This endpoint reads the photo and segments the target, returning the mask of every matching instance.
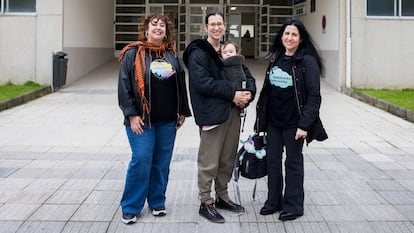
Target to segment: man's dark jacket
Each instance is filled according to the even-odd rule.
[[[195,121],[198,126],[204,126],[215,125],[223,123],[228,119],[231,108],[235,106],[233,101],[236,89],[236,83],[226,79],[223,67],[223,62],[217,53],[207,40],[203,39],[198,39],[191,42],[184,51],[183,57],[184,63],[188,69],[189,77],[189,87],[192,107],[194,113]],[[244,67],[247,80],[246,90],[250,90],[254,98],[256,91],[255,81],[248,69]],[[250,102],[254,99],[252,98]]]

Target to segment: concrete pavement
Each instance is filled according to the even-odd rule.
[[[295,221],[282,222],[277,219],[278,215],[262,216],[258,213],[266,198],[266,178],[258,180],[258,193],[255,201],[251,197],[254,181],[241,178],[240,183],[243,203],[247,212],[242,214],[220,211],[226,219],[226,224],[213,224],[198,215],[196,156],[199,142],[198,131],[193,118],[187,118],[184,127],[178,131],[167,194],[167,217],[154,218],[146,207],[135,225],[126,226],[120,220],[121,215],[119,206],[126,170],[130,157],[130,151],[122,123],[122,115],[117,105],[117,83],[118,63],[114,60],[92,72],[84,78],[53,93],[20,106],[0,112],[0,232],[143,232],[198,232],[202,233],[259,232],[414,232],[414,124],[340,93],[322,82],[322,100],[321,117],[330,137],[326,142],[314,142],[304,148],[305,164],[305,215]],[[248,60],[248,65],[257,80],[258,90],[262,85],[266,61]],[[255,111],[253,103],[249,108],[243,138],[252,132]]]

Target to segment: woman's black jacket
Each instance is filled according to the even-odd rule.
[[[130,125],[129,118],[131,116],[142,116],[143,113],[141,101],[141,97],[137,89],[137,84],[135,78],[135,57],[137,52],[137,48],[134,48],[127,51],[124,56],[122,62],[119,73],[118,92],[118,98],[119,106],[123,112],[125,125]],[[185,78],[185,73],[178,59],[171,50],[167,50],[165,59],[170,63],[171,63],[175,70],[177,75],[176,79],[177,81],[177,94],[178,100],[177,115],[183,115],[187,117],[191,116],[191,112],[189,106]],[[145,90],[145,96],[150,102],[150,81],[151,77],[150,68],[150,59],[149,54],[146,54],[145,64],[146,66],[146,72],[144,76]],[[145,126],[149,126],[151,124],[149,114],[145,114],[145,118],[144,120]]]
[[[183,59],[189,73],[189,87],[192,106],[196,124],[200,126],[215,125],[223,123],[228,119],[231,107],[234,106],[232,102],[236,91],[236,83],[226,79],[222,61],[217,53],[207,40],[203,39],[198,39],[191,42],[184,51]],[[256,92],[255,80],[245,65],[244,70],[246,77],[246,90],[251,91],[252,97],[251,102]]]
[[[293,80],[297,107],[300,115],[300,118],[297,124],[299,128],[309,132],[306,139],[308,144],[314,139],[322,141],[328,138],[325,130],[319,117],[319,111],[321,103],[320,86],[320,70],[316,60],[313,56],[305,55],[302,50],[298,50],[294,56],[294,61],[292,67]],[[268,106],[270,95],[271,86],[269,79],[270,70],[276,62],[283,54],[280,55],[272,56],[267,69],[264,83],[258,101],[256,108],[257,118],[256,116],[255,131],[258,132],[267,132]]]

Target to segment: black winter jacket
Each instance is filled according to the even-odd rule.
[[[319,117],[319,111],[321,102],[320,87],[320,72],[319,67],[314,57],[308,55],[304,55],[303,50],[298,50],[294,56],[294,60],[292,68],[293,80],[297,107],[300,115],[300,118],[297,124],[299,128],[308,131],[307,144],[314,140],[322,141],[328,138],[325,130]],[[269,102],[271,86],[269,78],[269,72],[279,58],[284,55],[280,55],[272,56],[267,69],[265,79],[262,90],[260,94],[256,108],[257,118],[256,116],[255,132],[267,132],[267,126],[268,122],[267,118],[268,111],[267,107]]]
[[[118,90],[118,98],[119,106],[123,112],[125,125],[130,125],[129,118],[131,116],[142,116],[143,110],[142,111],[141,97],[137,90],[135,76],[135,57],[137,52],[137,48],[134,48],[127,51],[124,56],[122,62],[119,73]],[[173,66],[176,72],[178,104],[177,115],[183,115],[187,117],[191,116],[191,112],[189,107],[185,79],[185,73],[177,57],[175,57],[172,51],[167,51],[165,59]],[[144,83],[145,83],[145,96],[150,102],[150,83],[151,75],[149,67],[151,62],[148,54],[146,54],[145,65],[146,63],[146,71]],[[146,114],[144,121],[146,127],[151,125],[149,114]]]
[[[190,43],[185,50],[183,55],[184,63],[188,69],[189,73],[189,87],[192,107],[194,113],[195,121],[198,126],[215,125],[223,123],[228,119],[231,107],[234,106],[232,102],[236,91],[236,83],[226,79],[223,67],[223,62],[217,53],[208,41],[204,39],[197,39]],[[256,92],[255,80],[245,65],[244,68],[247,80],[246,89],[252,92],[252,97],[254,97]],[[250,102],[254,99],[252,98]]]

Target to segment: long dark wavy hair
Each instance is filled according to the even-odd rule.
[[[286,50],[282,42],[282,37],[285,30],[287,26],[291,25],[296,26],[299,32],[301,42],[300,43],[297,51],[304,49],[304,54],[306,54],[315,57],[321,73],[321,76],[324,76],[325,68],[324,70],[323,60],[320,55],[318,51],[317,47],[304,25],[299,19],[290,18],[285,21],[280,29],[277,33],[272,45],[271,50],[269,55],[273,54],[275,53],[278,57],[285,53]]]
[[[166,27],[166,37],[164,41],[168,44],[174,44],[175,31],[174,30],[174,25],[167,15],[164,15],[159,13],[155,13],[149,15],[142,19],[142,24],[139,29],[140,33],[140,35],[139,40],[144,41],[148,40],[147,39],[145,33],[148,30],[149,24],[153,19],[157,19],[157,22],[161,20],[161,21],[165,23]]]

